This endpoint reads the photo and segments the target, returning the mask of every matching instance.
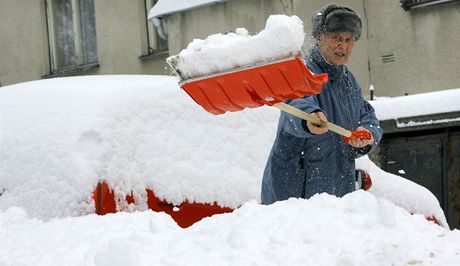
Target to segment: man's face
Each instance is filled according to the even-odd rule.
[[[347,63],[350,59],[355,42],[355,38],[353,34],[345,32],[343,33],[324,33],[318,37],[318,45],[322,55],[330,64],[337,65],[343,65]]]

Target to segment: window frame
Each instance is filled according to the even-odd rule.
[[[67,76],[95,69],[99,67],[99,57],[97,53],[95,62],[85,62],[83,61],[85,57],[83,53],[82,42],[82,34],[80,12],[79,0],[70,0],[72,11],[72,25],[76,59],[74,64],[66,66],[59,66],[58,50],[57,45],[56,19],[54,11],[55,0],[45,0],[45,4],[47,20],[48,46],[49,54],[49,75],[42,76],[45,78],[60,76]],[[96,53],[97,51],[97,41],[96,43]]]
[[[148,20],[148,16],[149,12],[158,1],[159,0],[144,0],[145,10],[146,31],[147,51],[142,52],[145,53],[138,58],[143,59],[147,59],[153,57],[160,56],[165,57],[169,56],[169,42],[170,41],[166,40],[166,47],[161,47],[159,44],[159,39],[160,37],[156,28],[151,21]]]

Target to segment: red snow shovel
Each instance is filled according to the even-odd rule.
[[[300,98],[306,95],[312,95],[320,93],[323,84],[327,82],[327,74],[313,75],[302,61],[301,57],[292,57],[282,60],[248,67],[238,68],[234,70],[181,81],[178,83],[188,94],[192,99],[207,111],[216,115],[225,113],[227,111],[239,111],[247,107],[253,108],[265,105],[273,106],[283,111],[310,122],[321,126],[322,122],[314,115],[308,113],[284,103],[285,100]],[[366,131],[357,131],[353,132],[336,125],[332,123],[328,122],[328,129],[345,137],[346,142],[355,139],[371,139],[370,133]],[[170,66],[175,69],[179,76],[181,72],[172,65]]]

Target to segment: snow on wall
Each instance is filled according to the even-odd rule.
[[[155,18],[187,10],[199,8],[205,6],[216,3],[220,3],[225,2],[230,0],[172,0],[159,0],[155,5],[149,12],[148,20]]]
[[[169,57],[167,61],[178,73],[182,79],[189,79],[215,73],[219,73],[237,68],[283,59],[301,54],[305,37],[305,33],[303,27],[303,23],[297,16],[273,15],[267,19],[265,28],[256,35],[250,36],[247,30],[243,28],[236,29],[234,33],[221,34],[221,33],[208,36],[205,40],[197,39],[188,44],[187,48],[182,50],[179,54]]]

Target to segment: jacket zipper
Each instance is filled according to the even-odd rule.
[[[338,92],[341,99],[341,105],[346,117],[347,122],[349,131],[350,130],[354,130],[353,125],[351,118],[351,116],[347,107],[344,102],[347,101],[348,103],[348,99],[343,94],[340,89],[337,89]],[[347,85],[351,85],[348,80],[348,77],[345,77],[346,80],[345,81],[349,84]],[[351,89],[350,87],[351,93],[353,93],[352,87]],[[344,73],[342,73],[342,75],[347,75]],[[341,78],[343,78],[342,76]]]

